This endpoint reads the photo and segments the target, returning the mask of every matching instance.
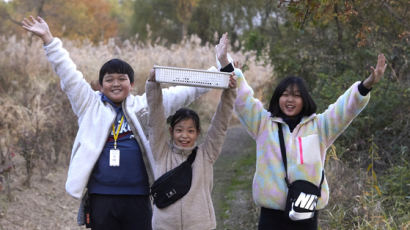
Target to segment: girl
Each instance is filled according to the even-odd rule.
[[[319,187],[322,177],[322,172],[324,168],[326,150],[364,108],[370,99],[369,91],[382,77],[386,67],[384,54],[379,54],[376,68],[372,68],[372,73],[366,80],[354,83],[351,87],[321,114],[316,114],[316,106],[307,89],[303,80],[298,77],[288,77],[282,80],[276,88],[271,99],[268,110],[264,109],[263,104],[253,96],[253,91],[247,83],[241,71],[236,69],[238,89],[238,96],[235,102],[235,110],[241,122],[256,141],[257,147],[257,155],[256,170],[253,181],[253,198],[257,205],[261,206],[261,212],[259,222],[259,229],[317,229],[317,211],[313,218],[296,222],[287,217],[284,212],[288,189],[285,179],[285,170],[282,158],[278,130],[278,123],[282,124],[286,152],[287,166],[287,176],[290,183],[299,180],[309,181]],[[329,190],[325,177],[321,189],[321,193],[316,209],[322,209],[328,204]],[[217,54],[218,60],[222,66],[227,65],[224,69],[230,66],[226,51],[222,49]],[[228,44],[226,33],[221,40],[224,44]]]
[[[211,193],[213,185],[213,165],[220,153],[229,122],[233,111],[233,103],[236,96],[236,81],[232,75],[230,76],[229,89],[225,89],[221,96],[221,100],[202,144],[197,145],[197,139],[201,131],[199,118],[196,112],[189,109],[183,108],[179,110],[172,116],[168,120],[170,124],[169,131],[171,137],[170,141],[167,136],[165,111],[162,102],[163,99],[160,84],[155,82],[155,75],[153,69],[146,84],[147,100],[149,107],[149,138],[155,164],[155,170],[154,175],[156,179],[168,171],[178,166],[188,158],[194,148],[198,146],[196,157],[192,165],[192,184],[189,192],[183,197],[166,208],[159,209],[154,205],[153,216],[153,230],[177,230],[182,229],[203,230],[216,229],[216,223],[214,210],[211,198]]]

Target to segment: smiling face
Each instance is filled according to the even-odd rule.
[[[199,131],[197,129],[193,120],[193,119],[188,118],[188,119],[181,120],[181,121],[176,124],[175,124],[174,128],[170,127],[169,130],[171,135],[174,142],[177,146],[186,148],[194,146],[199,135]]]
[[[279,106],[281,110],[286,116],[293,117],[297,115],[302,111],[303,107],[303,100],[301,96],[300,92],[297,86],[295,85],[291,85],[286,88],[286,89],[282,94],[279,99]]]
[[[102,82],[101,92],[117,105],[120,105],[122,102],[129,94],[133,85],[130,82],[128,75],[126,74],[110,73],[109,75],[108,73],[104,75]]]

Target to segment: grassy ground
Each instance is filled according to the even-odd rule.
[[[213,198],[217,220],[217,229],[230,229],[234,230],[245,229],[256,229],[258,212],[252,199],[251,186],[253,176],[255,167],[255,146],[254,142],[251,138],[241,126],[233,126],[228,132],[221,156],[216,163],[214,169],[214,185]]]

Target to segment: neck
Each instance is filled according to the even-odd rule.
[[[300,114],[299,114],[295,116],[289,117],[291,116],[287,116],[283,114],[279,117],[281,117],[289,127],[291,132],[292,132],[295,127],[299,124],[303,116]]]

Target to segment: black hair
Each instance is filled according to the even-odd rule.
[[[190,109],[186,108],[182,108],[178,110],[177,110],[175,114],[168,117],[167,122],[171,126],[172,130],[174,129],[175,125],[181,121],[189,119],[192,119],[196,128],[199,133],[200,131],[200,120],[198,114],[194,111]]]
[[[134,82],[134,71],[132,67],[126,62],[120,59],[112,59],[103,64],[103,65],[100,70],[99,75],[99,82],[102,86],[103,78],[107,73],[109,74],[114,73],[123,74],[127,74],[131,84],[132,83]]]
[[[299,90],[303,103],[303,107],[300,113],[301,116],[309,116],[316,112],[317,107],[314,101],[310,95],[307,89],[305,81],[301,78],[296,76],[288,76],[281,81],[276,88],[271,98],[268,111],[270,112],[272,117],[278,116],[279,117],[283,117],[284,115],[280,108],[279,103],[279,99],[289,86],[294,87],[292,86],[297,86]]]

